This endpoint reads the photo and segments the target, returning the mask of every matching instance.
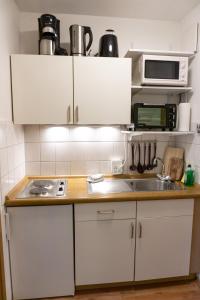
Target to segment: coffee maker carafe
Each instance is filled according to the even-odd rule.
[[[55,16],[48,14],[44,14],[38,19],[39,29],[39,54],[44,55],[67,55],[67,51],[64,49],[60,47],[60,20],[58,20]]]
[[[90,27],[86,26],[82,26],[75,24],[73,25],[71,25],[69,29],[70,33],[70,51],[71,55],[76,56],[86,56],[87,51],[89,50],[92,44],[93,40],[93,35]],[[86,44],[86,37],[87,33],[89,36],[89,41],[87,45]]]

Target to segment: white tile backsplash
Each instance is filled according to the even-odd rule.
[[[42,174],[41,173],[41,163],[39,162],[26,162],[26,175],[33,176]]]
[[[1,186],[0,184],[2,204],[4,203],[5,197],[9,190],[24,177],[25,173],[25,161],[24,138],[24,133],[23,135],[24,130],[22,126],[18,125],[16,126],[9,122],[0,124],[0,178]]]
[[[14,151],[14,146],[12,147],[13,146],[9,146],[7,149],[8,155],[8,172],[10,172],[14,169],[15,165],[15,160]]]
[[[95,173],[111,174],[111,160],[122,160],[127,159],[125,166],[125,172],[129,171],[129,167],[131,163],[130,145],[126,142],[126,137],[122,134],[119,126],[113,127],[105,127],[91,126],[93,127],[82,126],[70,127],[64,126],[29,125],[25,127],[26,171],[26,175],[63,175],[67,174],[76,175],[85,175]],[[157,155],[163,157],[165,148],[171,141],[167,136],[159,138]],[[154,136],[149,137],[154,141],[155,137]]]
[[[86,168],[85,161],[72,161],[71,164],[71,175],[84,175],[88,174],[86,172]]]
[[[44,162],[42,161],[51,162],[55,162],[56,156],[56,147],[55,143],[41,143],[41,161]]]
[[[56,143],[55,147],[56,155],[56,161],[59,162],[65,162],[70,160],[70,148],[69,143],[65,142],[60,142],[62,143]]]
[[[40,161],[40,143],[26,143],[25,145],[25,149],[26,161],[29,162],[33,162]]]
[[[8,152],[6,148],[2,148],[4,149],[0,149],[0,165],[1,177],[6,176],[4,175],[8,174]]]
[[[45,126],[40,126],[40,141],[43,142],[64,142],[70,140],[70,135],[69,128],[68,128],[65,126],[51,126],[43,125]]]
[[[41,174],[39,175],[47,176],[54,175],[56,174],[56,170],[55,161],[53,162],[41,162]]]
[[[25,127],[24,125],[25,141],[26,143],[31,142],[40,142],[40,130],[39,125],[26,125]]]
[[[71,174],[70,163],[71,162],[67,162],[61,161],[63,162],[56,162],[55,168],[56,175],[69,175]]]

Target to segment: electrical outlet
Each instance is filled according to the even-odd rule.
[[[116,174],[122,174],[123,172],[123,162],[120,160],[115,160],[117,161],[112,161],[111,164],[112,174],[118,175]]]

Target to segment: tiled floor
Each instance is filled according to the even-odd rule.
[[[50,300],[111,300],[200,300],[200,282],[194,280],[193,282],[181,284],[177,284],[153,286],[149,287],[126,288],[107,290],[100,291],[80,292],[74,297],[54,298]]]

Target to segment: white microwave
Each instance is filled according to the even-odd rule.
[[[147,85],[168,86],[188,86],[188,57],[165,56],[157,55],[142,55],[133,65],[133,83],[139,85]]]

